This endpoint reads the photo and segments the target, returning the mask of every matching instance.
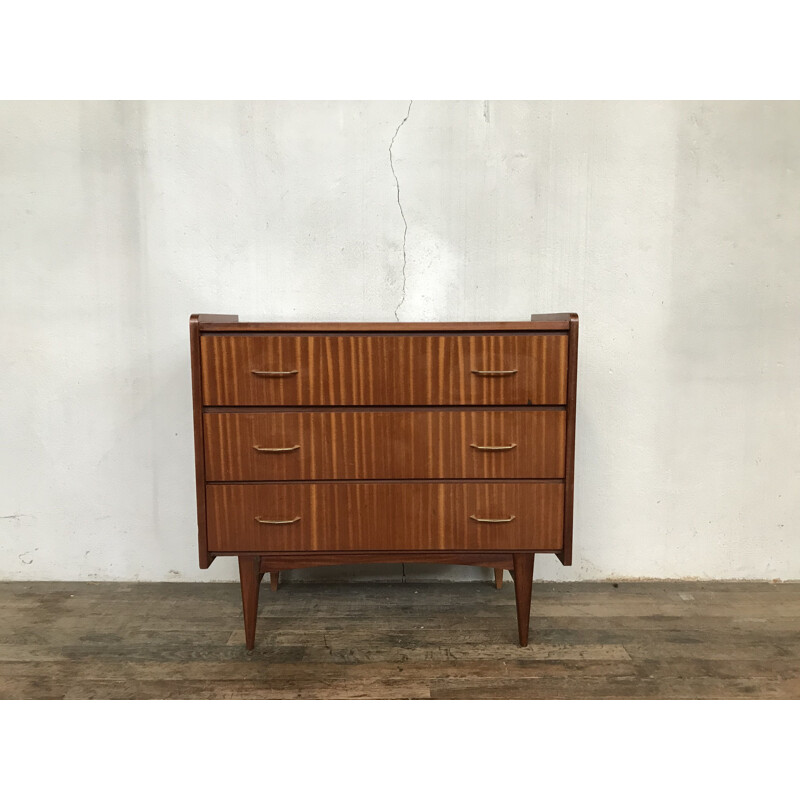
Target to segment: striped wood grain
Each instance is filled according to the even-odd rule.
[[[216,552],[253,552],[337,550],[555,550],[562,547],[563,483],[333,483],[214,484],[207,487],[209,551]],[[485,518],[515,518],[510,522],[497,523],[475,522],[469,515]],[[291,524],[260,524],[255,517],[273,520],[301,519]]]
[[[568,336],[554,334],[405,336],[397,335],[203,335],[201,341],[203,404],[217,406],[440,405],[564,405],[567,397]],[[480,377],[471,370],[518,370],[515,375]],[[265,377],[252,374],[252,370],[271,371],[297,370],[297,374],[281,377]]]
[[[562,410],[530,410],[510,411],[407,410],[401,411],[325,411],[230,413],[208,413],[204,414],[206,479],[210,481],[289,480],[425,479],[564,478],[566,413]],[[299,445],[297,449],[281,452],[259,452],[253,447],[290,448]],[[472,446],[516,446],[509,450],[489,451],[476,449]]]

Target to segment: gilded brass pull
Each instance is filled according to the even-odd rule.
[[[478,522],[491,523],[505,523],[513,521],[515,518],[514,514],[508,518],[504,519],[499,519],[479,518],[473,515],[470,515],[470,519]]]
[[[498,377],[506,376],[515,374],[519,371],[517,369],[509,370],[480,370],[472,369],[472,373],[479,376]]]
[[[269,377],[285,377],[297,374],[299,370],[295,369],[294,370],[284,371],[271,371],[255,370],[251,370],[251,373],[255,375]]]
[[[283,520],[269,520],[256,516],[254,520],[261,524],[280,525],[291,524],[300,520],[300,517],[298,516],[293,519]]]
[[[473,443],[469,446],[478,450],[487,451],[500,451],[509,450],[514,448],[518,445],[515,442],[509,445],[497,446],[484,446]]]
[[[280,453],[293,451],[299,449],[301,445],[297,444],[290,447],[267,447],[253,446],[253,449],[259,452],[272,453]]]

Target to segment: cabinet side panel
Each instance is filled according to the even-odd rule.
[[[563,550],[557,555],[565,566],[570,566],[572,562],[574,475],[575,428],[576,414],[578,338],[579,322],[576,314],[570,316],[568,355],[567,400],[567,419],[565,465],[564,520],[564,527]]]
[[[204,440],[202,410],[202,388],[201,371],[199,315],[194,313],[190,318],[190,324],[189,328],[190,338],[192,393],[196,486],[198,538],[199,566],[203,569],[208,568],[215,556],[209,556],[207,542]]]

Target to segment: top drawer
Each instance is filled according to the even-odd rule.
[[[566,403],[568,336],[561,334],[474,335],[291,335],[255,334],[225,335],[205,334],[201,337],[202,391],[204,405],[227,406],[556,405]]]

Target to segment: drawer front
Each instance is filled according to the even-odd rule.
[[[562,546],[564,486],[560,483],[508,483],[413,483],[220,484],[207,486],[208,547],[210,552],[266,552],[348,550],[557,550]]]
[[[568,336],[556,334],[414,336],[308,335],[207,335],[201,338],[203,404],[219,406],[330,405],[356,406],[433,405],[563,405],[566,401]]]
[[[455,410],[373,411],[230,412],[224,413],[208,412],[204,415],[206,472],[209,481],[282,480],[433,479],[442,478],[564,478],[566,413],[561,410],[530,410],[516,411],[459,411]]]

